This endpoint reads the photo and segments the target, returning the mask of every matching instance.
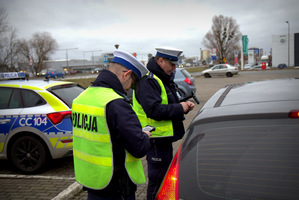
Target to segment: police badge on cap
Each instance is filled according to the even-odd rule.
[[[170,47],[159,47],[155,48],[157,51],[156,57],[157,56],[162,57],[167,59],[171,62],[176,65],[180,55],[182,54],[183,50],[178,49]]]

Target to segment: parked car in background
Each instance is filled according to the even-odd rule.
[[[53,79],[60,78],[58,77],[64,78],[65,74],[62,70],[56,69],[48,69],[45,75],[46,78],[55,78]]]
[[[156,199],[160,200],[173,199],[186,199],[190,200],[207,199],[215,200],[240,199],[269,199],[273,200],[284,199],[298,199],[299,195],[298,187],[299,183],[299,97],[298,89],[299,85],[299,79],[279,79],[240,84],[229,85],[221,89],[212,96],[201,109],[189,127],[175,156],[170,166],[158,193]]]
[[[99,67],[98,68],[94,68],[91,72],[92,73],[98,73],[103,69]]]
[[[248,69],[249,70],[262,70],[262,66],[260,65],[254,65],[254,66]],[[266,66],[266,69],[272,69],[268,66]]]
[[[279,64],[277,68],[281,69],[286,68],[287,68],[287,65],[285,64]]]
[[[235,67],[229,64],[218,64],[211,67],[213,68],[207,69],[201,72],[201,75],[205,77],[205,78],[209,78],[215,76],[221,76],[232,77],[234,75],[238,74],[239,70],[238,71],[238,67]]]
[[[176,68],[176,70],[174,82],[177,84],[179,92],[179,98],[182,99],[187,97],[191,97],[192,95],[196,93],[195,81],[191,74],[185,69],[183,68]]]
[[[43,70],[42,70],[36,74],[38,75],[36,76],[42,77],[43,75],[44,77],[47,72],[47,70],[45,69]]]
[[[245,64],[244,67],[245,70],[250,69],[255,65],[253,64]]]
[[[1,80],[0,86],[0,159],[8,159],[19,170],[24,173],[35,173],[40,171],[46,164],[48,160],[60,158],[72,155],[73,140],[72,131],[71,112],[72,102],[84,89],[75,83],[70,82],[35,80]]]

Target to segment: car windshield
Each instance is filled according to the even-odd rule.
[[[66,85],[61,85],[53,87],[50,89],[49,89],[51,93],[52,93],[66,103],[70,108],[72,107],[72,103],[75,98],[82,92],[84,91],[84,88],[81,87],[77,85],[71,84],[64,84]]]

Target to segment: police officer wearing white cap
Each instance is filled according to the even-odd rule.
[[[73,134],[73,146],[75,177],[78,182],[84,186],[84,190],[88,190],[88,199],[135,199],[135,193],[137,188],[137,184],[142,184],[146,182],[142,164],[139,158],[145,156],[150,147],[149,137],[151,136],[151,132],[143,132],[142,127],[125,94],[139,79],[147,73],[145,66],[129,53],[117,49],[114,53],[114,58],[109,66],[109,70],[102,70],[94,82],[82,93],[73,101],[72,110]]]
[[[150,71],[146,77],[140,80],[138,88],[133,93],[133,107],[138,116],[142,126],[149,125],[155,126],[156,130],[152,132],[152,136],[150,140],[152,145],[147,155],[148,173],[149,182],[147,192],[147,199],[150,200],[154,199],[157,193],[164,176],[172,159],[173,152],[172,143],[182,138],[185,132],[184,125],[183,126],[184,115],[194,108],[194,103],[189,101],[180,103],[177,93],[177,87],[173,80],[177,63],[179,58],[183,51],[178,49],[167,47],[162,47],[160,48],[156,48],[157,51],[156,56],[150,59],[147,65],[147,69]]]

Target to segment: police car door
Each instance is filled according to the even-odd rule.
[[[21,113],[23,109],[22,102],[20,95],[20,89],[16,88],[4,87],[0,87],[0,94],[1,92],[0,101],[0,155],[3,151],[4,145],[8,135],[19,114]]]

